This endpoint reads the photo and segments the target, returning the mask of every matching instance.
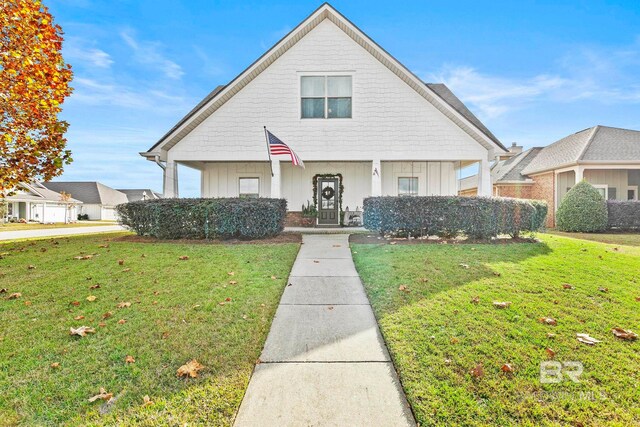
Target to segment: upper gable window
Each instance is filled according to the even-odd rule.
[[[352,80],[351,76],[301,76],[301,118],[352,118]]]

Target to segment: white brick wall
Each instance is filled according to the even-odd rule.
[[[264,125],[284,141],[293,147],[304,161],[322,160],[476,160],[487,157],[487,150],[474,140],[331,22],[326,19],[168,152],[168,159],[175,161],[237,161],[266,160],[266,151],[263,129]],[[318,120],[300,119],[299,77],[304,72],[347,72],[353,75],[353,119]]]

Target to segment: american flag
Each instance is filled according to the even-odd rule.
[[[303,162],[293,150],[286,144],[270,132],[266,130],[269,145],[270,155],[290,155],[292,163],[295,166],[305,167]]]

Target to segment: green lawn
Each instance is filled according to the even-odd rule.
[[[0,288],[9,288],[0,299],[0,425],[115,425],[229,425],[238,407],[261,349],[298,248],[298,244],[198,245],[164,243],[152,244],[110,241],[114,235],[90,236],[0,244]],[[178,368],[194,358],[206,368],[194,379],[180,379],[175,375]],[[99,393],[101,386],[116,397],[108,406],[102,401],[91,403],[87,399]],[[83,326],[95,327],[96,333],[81,338],[69,335],[69,328]],[[75,256],[96,253],[90,260],[74,260]],[[144,395],[149,396],[153,404],[143,408]],[[13,291],[23,294],[19,299],[7,299]],[[120,302],[131,302],[130,308],[116,308]],[[131,355],[135,363],[125,364],[125,357]],[[90,295],[97,298],[92,302],[86,300]]]
[[[640,251],[639,247],[615,246],[542,234],[543,243],[500,245],[352,245],[355,260],[397,368],[404,388],[420,425],[515,425],[544,426],[613,425],[640,425],[640,341],[628,342],[614,337],[610,328],[619,327],[640,332]],[[546,348],[552,349],[558,362],[578,361],[585,367],[578,384],[565,377],[562,383],[540,384],[540,362],[548,359]],[[602,341],[594,347],[578,342],[575,333],[586,333]],[[557,327],[540,323],[542,316],[557,319]],[[493,301],[509,301],[512,305],[505,309],[494,308]],[[480,363],[485,374],[476,378],[470,371]],[[501,367],[507,363],[512,365],[514,373],[501,372]],[[562,284],[571,284],[574,289],[564,289]],[[479,304],[470,302],[478,295]],[[398,290],[404,284],[409,292]]]
[[[46,229],[69,228],[116,225],[118,223],[112,221],[85,221],[67,224],[61,223],[46,224],[34,223],[10,223],[0,224],[0,233],[4,231],[14,231],[31,230]]]
[[[621,245],[640,246],[640,233],[569,233],[557,231],[550,231],[550,233],[559,236],[570,237],[578,239],[588,240],[617,245]]]

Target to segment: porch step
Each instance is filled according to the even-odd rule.
[[[296,233],[313,234],[347,234],[364,233],[371,232],[363,227],[300,227],[285,227],[284,232]]]

